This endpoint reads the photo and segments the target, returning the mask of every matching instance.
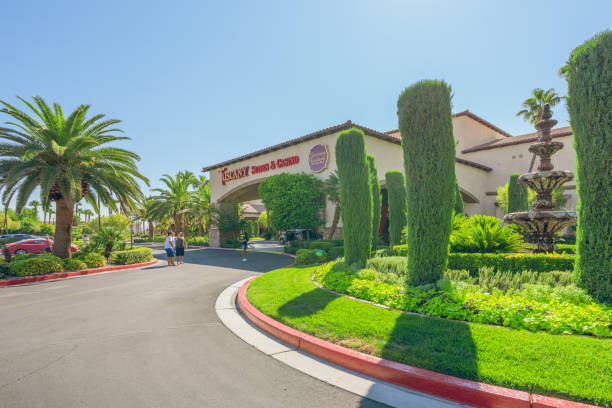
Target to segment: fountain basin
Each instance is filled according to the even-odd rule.
[[[539,211],[519,212],[508,214],[504,217],[504,222],[515,224],[521,226],[524,230],[526,234],[534,238],[538,246],[534,252],[538,253],[545,252],[551,252],[557,249],[553,239],[553,234],[559,232],[565,228],[574,224],[576,219],[576,211],[570,211],[562,210],[558,211],[548,210],[541,210]]]

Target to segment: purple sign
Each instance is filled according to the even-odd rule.
[[[329,153],[326,145],[318,144],[311,148],[309,156],[309,166],[312,171],[317,173],[322,171],[326,169],[328,164],[329,157]]]

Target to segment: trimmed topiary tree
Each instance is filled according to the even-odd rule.
[[[371,250],[376,250],[379,239],[379,235],[381,216],[382,198],[377,170],[375,163],[374,157],[370,155],[367,155],[367,159],[370,178],[370,182],[372,191],[372,229],[371,233],[372,239]]]
[[[341,133],[338,137],[336,144],[336,161],[340,183],[340,196],[342,224],[344,240],[345,264],[350,265],[356,264],[362,268],[370,256],[372,239],[371,235],[372,225],[372,192],[365,148],[365,137],[363,132],[355,127]]]
[[[464,213],[464,205],[461,193],[458,185],[458,181],[456,180],[455,184],[456,190],[454,208],[455,213],[463,215]]]
[[[518,183],[519,173],[512,173],[509,179],[508,188],[508,201],[507,212],[509,213],[527,211],[529,210],[528,195],[528,189],[526,185]]]
[[[451,87],[444,82],[428,80],[416,83],[405,90],[398,99],[399,128],[401,133],[406,179],[407,205],[407,239],[408,253],[407,270],[408,282],[415,285],[434,283],[441,278],[446,266],[452,215],[456,192],[455,153],[451,108]]]
[[[588,290],[593,296],[601,301],[612,302],[612,99],[612,31],[606,31],[583,44],[572,52],[567,66],[563,69],[568,81],[568,106],[576,156],[576,180],[578,197],[577,252],[575,271],[580,285]]]
[[[385,173],[388,201],[389,227],[389,233],[390,245],[392,246],[401,244],[401,237],[403,228],[406,226],[406,193],[404,176],[402,172],[397,170],[392,170]]]

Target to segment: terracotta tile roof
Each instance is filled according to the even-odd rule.
[[[396,144],[401,146],[401,138],[386,133],[382,133],[372,129],[352,123],[350,120],[344,123],[324,129],[263,149],[232,159],[213,165],[202,168],[202,172],[206,172],[235,163],[253,158],[265,154],[289,147],[344,130],[354,127],[362,130],[367,135]],[[488,172],[492,170],[490,167],[463,159],[456,158],[457,162],[463,164]]]
[[[536,141],[538,136],[536,132],[532,133],[490,141],[486,143],[462,150],[462,153],[467,153],[498,148],[525,143],[531,143]],[[568,136],[572,134],[569,126],[552,129],[551,134],[553,138]]]
[[[512,135],[508,133],[477,115],[467,110],[461,112],[454,114],[453,117],[457,117],[466,116],[487,127],[506,137],[512,137]],[[391,131],[385,132],[387,134],[399,137],[399,128]]]

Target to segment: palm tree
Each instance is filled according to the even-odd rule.
[[[195,219],[200,229],[200,235],[204,236],[204,229],[208,230],[212,213],[210,202],[210,181],[205,176],[201,175],[198,178],[195,184],[196,190],[192,196],[191,204],[190,204],[194,214],[196,215]]]
[[[155,200],[154,211],[159,218],[168,217],[173,219],[175,226],[176,232],[184,232],[183,218],[185,213],[189,210],[192,199],[193,191],[189,189],[196,184],[197,180],[191,171],[181,171],[173,178],[165,173],[160,180],[167,186],[167,189],[154,189],[152,190],[160,194],[152,198]]]
[[[148,197],[141,202],[139,207],[137,216],[139,220],[143,221],[148,223],[148,229],[149,239],[153,242],[154,236],[154,223],[157,219],[157,215],[155,211],[156,201],[152,197]]]
[[[86,222],[88,223],[93,215],[94,215],[94,212],[92,210],[88,209],[85,209],[80,212],[86,217]]]
[[[335,203],[335,207],[333,221],[329,232],[328,239],[332,239],[338,224],[340,217],[341,210],[340,203],[340,189],[339,178],[336,172],[334,170],[324,182],[323,191],[331,202]]]
[[[100,114],[87,118],[89,105],[80,105],[66,118],[59,104],[54,103],[52,109],[41,97],[32,97],[34,104],[19,98],[34,114],[29,114],[3,101],[4,108],[0,111],[12,117],[16,122],[8,122],[13,128],[0,128],[0,137],[10,142],[0,145],[0,174],[4,175],[5,181],[4,197],[17,193],[16,208],[18,212],[22,209],[35,188],[40,187],[41,200],[48,199],[56,204],[56,227],[53,251],[54,255],[64,258],[70,257],[70,250],[74,204],[84,198],[96,209],[98,197],[104,204],[112,202],[111,192],[124,207],[133,208],[142,195],[136,178],[148,184],[148,180],[138,172],[135,162],[140,159],[137,154],[120,148],[106,147],[108,143],[129,138],[115,135],[122,130],[113,127],[119,120],[103,120],[104,115]]]
[[[41,200],[41,207],[43,211],[44,216],[43,217],[43,224],[46,224],[47,219],[47,215],[49,212],[51,208],[50,207],[50,200],[47,198]]]
[[[523,103],[523,109],[516,114],[516,116],[522,116],[524,119],[534,125],[540,118],[545,105],[549,104],[552,108],[566,98],[558,95],[553,88],[551,88],[545,91],[539,88],[533,90],[533,96],[527,99]]]
[[[39,201],[35,200],[34,200],[29,203],[29,204],[33,209],[35,213],[35,214],[38,218],[38,207],[42,204]]]

